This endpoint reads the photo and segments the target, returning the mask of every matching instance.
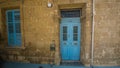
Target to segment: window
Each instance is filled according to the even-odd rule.
[[[63,41],[67,41],[67,26],[63,26]]]
[[[80,17],[80,10],[69,10],[65,11],[67,10],[62,10],[61,13],[61,17],[64,18],[76,17]]]
[[[78,40],[78,26],[74,26],[73,29],[73,40],[76,41]]]
[[[17,47],[21,46],[22,42],[21,41],[21,32],[20,19],[20,10],[18,9],[14,9],[16,10],[7,10],[6,13],[6,21],[7,25],[8,39],[8,46]]]

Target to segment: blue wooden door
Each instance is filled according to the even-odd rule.
[[[21,46],[22,42],[21,41],[21,34],[20,21],[20,11],[18,10],[10,10],[6,11],[6,19],[7,25],[8,39],[8,45],[11,46]]]
[[[62,18],[60,26],[60,41],[61,55],[62,60],[80,60],[80,18]]]

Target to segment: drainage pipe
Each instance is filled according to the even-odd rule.
[[[95,26],[94,28],[95,24],[94,18],[95,10],[95,0],[92,0],[92,29],[91,42],[91,63],[90,64],[91,68],[93,68],[94,62],[93,64],[94,58],[94,30]]]

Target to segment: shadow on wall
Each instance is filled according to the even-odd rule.
[[[0,31],[0,45],[4,40],[2,36]]]
[[[3,68],[3,66],[5,62],[0,55],[0,68]]]
[[[3,68],[3,66],[5,62],[1,56],[1,51],[0,54],[0,68]],[[5,40],[3,39],[1,33],[0,32],[0,45],[2,42],[3,41]]]

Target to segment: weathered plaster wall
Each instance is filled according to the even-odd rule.
[[[120,65],[120,1],[118,0],[95,0],[95,40],[94,61],[95,65]]]
[[[91,27],[90,28],[91,18],[90,19],[91,11],[90,13],[91,5],[91,1],[89,0],[67,0],[63,1],[49,0],[51,1],[43,0],[34,0],[36,1],[30,0],[24,0],[24,2],[18,2],[20,1],[12,2],[9,1],[2,4],[0,4],[1,8],[1,10],[7,8],[14,6],[20,6],[21,18],[22,35],[22,39],[23,43],[22,48],[10,48],[4,49],[8,56],[9,57],[5,57],[9,60],[12,61],[32,62],[33,64],[34,62],[39,63],[50,63],[54,60],[56,64],[59,64],[60,60],[61,60],[60,57],[59,32],[59,25],[61,17],[60,16],[60,9],[80,8],[83,8],[83,11],[81,21],[83,25],[84,23],[84,27],[82,27],[83,34],[82,35],[84,36],[81,41],[82,42],[81,46],[83,46],[83,51],[81,51],[82,53],[80,54],[85,56],[81,57],[81,61],[85,64],[89,64],[90,58],[90,31],[89,31]],[[52,57],[50,50],[50,45],[52,42],[52,40],[55,40],[56,47],[56,51],[55,53]],[[3,35],[5,38],[7,37],[7,33],[5,28],[3,25],[2,29]],[[50,2],[54,5],[53,6],[52,8],[48,8],[47,5],[48,2]],[[7,46],[7,39],[6,38],[3,46]],[[2,23],[4,26],[6,22],[4,21],[2,21]],[[56,57],[54,58],[53,56],[54,56]],[[3,14],[2,16],[4,16]],[[87,23],[86,21],[87,19]],[[37,60],[39,61],[36,61]]]
[[[82,23],[81,29],[82,33],[81,34],[81,60],[85,65],[89,65],[90,63],[90,55],[91,37],[91,33],[92,13],[92,0],[49,0],[49,2],[53,3],[53,7],[52,8],[48,8],[47,6],[48,0],[24,0],[24,2],[18,1],[10,2],[10,1],[0,4],[0,30],[2,34],[2,37],[5,39],[2,43],[0,47],[2,50],[4,55],[1,56],[5,58],[4,59],[11,61],[27,62],[38,63],[49,63],[51,64],[54,60],[57,65],[61,61],[60,56],[59,33],[59,25],[61,17],[60,16],[60,9],[80,8],[82,8],[81,25]],[[119,0],[95,0],[95,37],[94,64],[97,65],[120,65],[120,45],[120,19],[119,21],[120,15],[120,10],[119,6],[120,6]],[[5,28],[5,24],[6,22],[2,19],[5,17],[2,12],[2,10],[8,8],[13,7],[17,7],[19,6],[20,7],[21,19],[22,41],[23,43],[21,48],[6,48],[7,46],[7,33]],[[56,52],[51,55],[50,49],[50,45],[52,42],[52,40],[55,40],[56,48]]]
[[[25,44],[29,46],[29,45],[34,46],[36,46],[39,50],[40,48],[41,56],[46,57],[44,56],[48,55],[46,56],[50,58],[50,53],[49,49],[51,41],[54,40],[55,40],[56,46],[56,50],[57,48],[55,55],[55,61],[56,63],[60,62],[60,54],[59,49],[60,51],[59,40],[59,28],[60,18],[60,14],[59,16],[60,9],[79,8],[82,8],[84,6],[85,6],[83,16],[84,14],[83,18],[85,17],[87,20],[87,22],[82,22],[85,24],[86,24],[84,28],[87,27],[85,31],[84,31],[86,35],[87,36],[83,39],[86,39],[84,40],[85,44],[86,45],[83,45],[83,47],[85,46],[85,58],[86,57],[83,62],[87,64],[89,64],[90,54],[90,32],[91,28],[90,30],[91,16],[90,17],[91,13],[91,1],[83,0],[84,1],[76,0],[72,0],[58,1],[60,0],[56,1],[49,1],[52,2],[53,3],[53,7],[52,8],[48,8],[47,5],[48,0],[44,1],[40,0],[42,1],[37,0],[35,1],[25,0],[24,2],[23,9],[24,15],[23,13],[24,17],[24,20],[25,24],[24,22],[25,27],[28,27],[24,29],[25,31],[25,35],[24,33],[26,41]],[[88,3],[82,6],[82,7],[80,7],[74,4],[82,4],[84,3]],[[89,15],[86,17],[84,16]],[[87,10],[86,8],[87,5]],[[34,33],[33,31],[34,29]],[[82,58],[84,58],[83,56]],[[69,5],[70,4],[72,5]],[[69,7],[70,6],[72,7]],[[42,50],[43,49],[45,50]]]
[[[51,54],[50,49],[50,45],[52,42],[52,40],[55,40],[55,43],[58,48],[59,44],[59,22],[54,22],[56,21],[55,16],[56,13],[57,15],[57,8],[56,10],[54,5],[52,8],[47,8],[47,0],[40,0],[42,1],[37,0],[35,1],[25,0],[24,3],[23,7],[24,23],[25,29],[24,27],[25,35],[24,33],[25,37],[25,46],[32,46],[32,48],[36,47],[35,49],[40,51],[39,55],[44,59],[41,61],[46,63],[50,61],[49,60],[50,58],[54,59],[54,57],[49,54]],[[58,56],[60,55],[58,54],[57,54]],[[47,58],[44,58],[45,57]]]

